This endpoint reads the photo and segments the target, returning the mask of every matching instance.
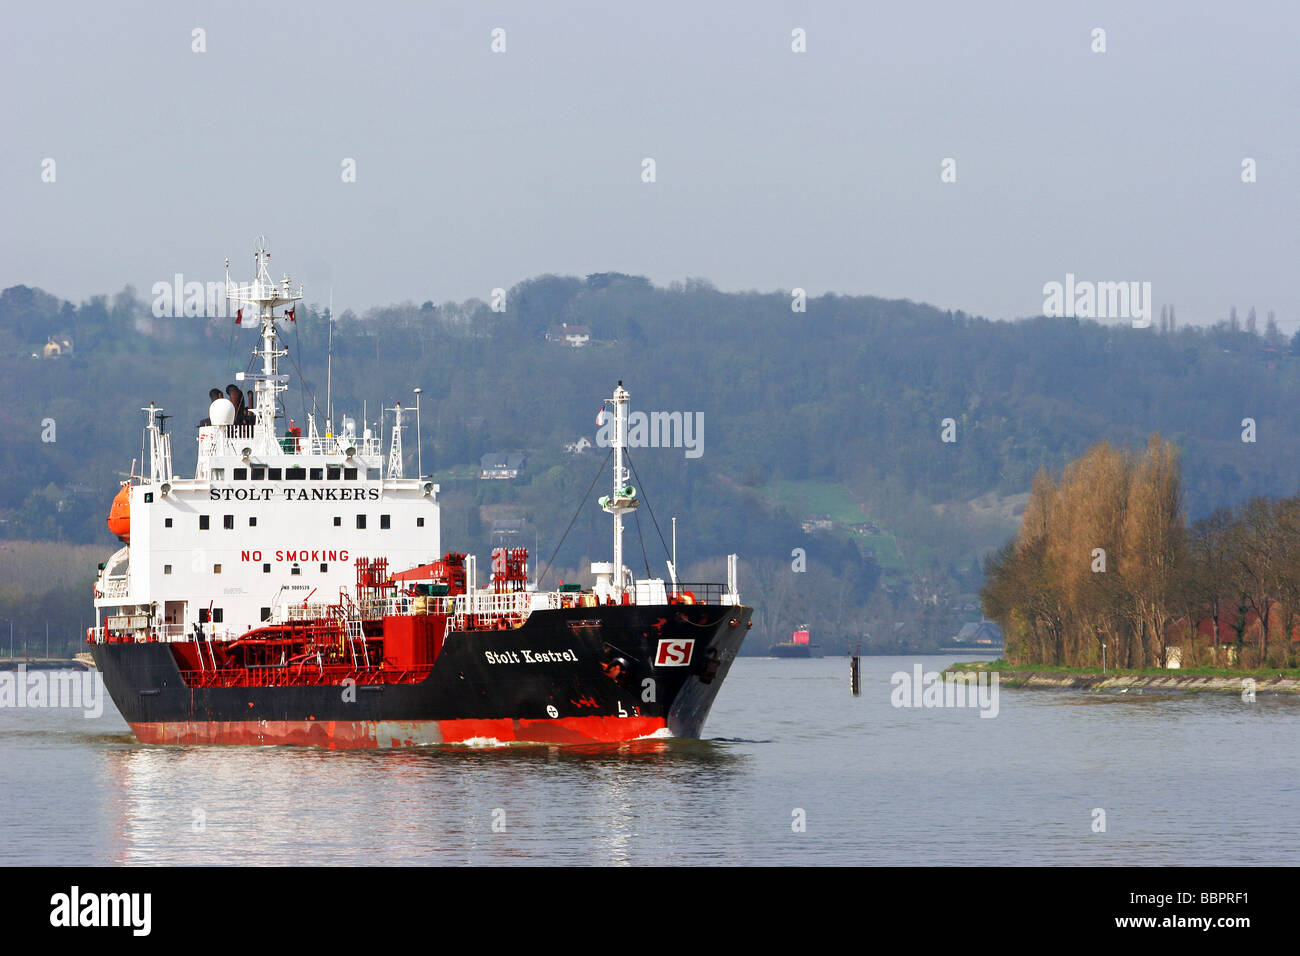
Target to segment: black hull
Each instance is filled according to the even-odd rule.
[[[117,708],[143,742],[305,743],[332,746],[394,746],[493,738],[564,741],[626,739],[664,730],[676,737],[699,738],[710,709],[745,636],[752,610],[744,606],[669,605],[661,606],[606,606],[533,612],[519,629],[450,633],[429,675],[419,683],[226,687],[187,686],[168,643],[105,643],[92,646],[93,659]],[[624,665],[620,677],[612,679],[601,666],[618,658]],[[680,664],[685,644],[663,650],[664,642],[692,641],[688,663]]]

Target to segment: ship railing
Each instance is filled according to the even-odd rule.
[[[398,669],[379,665],[367,667],[351,667],[334,664],[319,665],[310,661],[303,664],[295,663],[244,667],[181,671],[182,680],[189,687],[203,686],[212,687],[259,686],[271,687],[345,685],[349,680],[358,686],[390,684],[417,683],[426,679],[432,670],[431,666]]]
[[[686,592],[690,592],[696,604],[728,605],[737,603],[734,597],[728,590],[727,585],[719,583],[699,583],[678,582],[675,590],[679,600]],[[667,592],[670,603],[673,599],[673,587],[670,582],[667,586]]]
[[[535,592],[518,591],[500,593],[494,592],[479,592],[469,595],[460,595],[455,598],[455,612],[452,627],[457,630],[466,629],[472,618],[480,625],[502,622],[516,625],[522,623],[532,611]]]
[[[297,603],[287,605],[285,609],[285,621],[307,621],[325,618],[333,616],[329,605],[324,603]]]
[[[268,435],[277,444],[281,453],[323,456],[344,455],[352,448],[356,454],[367,456],[379,456],[381,452],[381,440],[376,436],[366,437],[346,434],[314,437]],[[244,448],[256,448],[259,437],[256,433],[256,426],[213,426],[200,429],[198,441],[200,457],[207,457],[239,455]]]
[[[458,595],[455,600],[456,611],[460,614],[493,615],[526,613],[531,610],[532,592],[523,591],[505,592],[490,592],[480,591],[470,595]]]
[[[567,591],[563,592],[548,592],[549,600],[546,608],[553,609],[565,609],[581,607],[595,607],[600,603],[598,598],[593,591]],[[543,609],[534,605],[534,610]]]
[[[206,426],[199,429],[198,441],[200,458],[219,456],[228,456],[236,454],[244,448],[253,445],[255,426]]]
[[[361,599],[358,603],[362,617],[370,619],[389,616],[406,616],[424,614],[454,614],[455,596],[394,595],[385,597]]]
[[[323,456],[345,454],[350,448],[355,450],[355,454],[367,456],[378,456],[381,452],[380,440],[375,437],[368,438],[344,435],[340,436],[319,436],[315,438],[297,438],[298,453]],[[292,446],[286,446],[286,450],[293,450]]]
[[[530,611],[561,609],[564,605],[564,599],[561,593],[556,591],[549,591],[545,592],[530,592]]]
[[[145,628],[111,628],[105,625],[88,629],[88,640],[92,643],[107,643],[181,642],[197,640],[209,642],[232,641],[239,636],[235,631],[224,629],[215,632],[208,626],[202,626],[199,635],[191,628],[187,630],[183,625],[168,624],[156,625]]]

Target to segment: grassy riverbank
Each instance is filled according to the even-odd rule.
[[[1034,665],[1012,666],[1004,659],[951,664],[948,671],[997,671],[1005,675],[1020,673],[1057,673],[1095,676],[1142,675],[1166,677],[1183,675],[1234,678],[1252,677],[1257,678],[1283,678],[1300,679],[1300,668],[1287,669],[1271,668],[1243,669],[1202,666],[1177,669],[1154,668],[1122,669],[1108,667],[1104,673],[1099,668],[1091,669],[1086,667],[1055,665]]]
[[[1012,687],[1086,689],[1120,691],[1140,690],[1193,692],[1206,691],[1240,694],[1250,686],[1246,682],[1250,680],[1256,693],[1300,695],[1300,669],[1263,669],[1243,670],[1209,667],[1174,669],[1146,668],[1105,670],[1051,665],[1011,666],[1004,659],[952,664],[944,673],[998,672],[1000,684]]]

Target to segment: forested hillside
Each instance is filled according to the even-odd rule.
[[[1257,495],[1290,495],[1300,472],[1296,351],[1270,326],[1264,335],[1233,318],[1212,329],[1116,327],[1069,319],[994,322],[904,301],[823,295],[794,313],[788,292],[720,293],[701,280],[657,288],[639,277],[604,274],[584,278],[543,276],[509,289],[501,312],[482,302],[403,304],[339,316],[334,325],[333,400],[336,411],[378,422],[380,405],[414,404],[413,387],[422,387],[423,466],[442,483],[444,547],[482,552],[501,541],[536,548],[544,567],[602,463],[605,448],[570,454],[565,444],[596,437],[596,407],[620,378],[632,393],[632,409],[703,415],[700,453],[682,448],[634,448],[631,459],[660,530],[644,507],[628,531],[629,564],[662,575],[670,518],[677,515],[680,561],[690,579],[721,579],[725,552],[741,554],[741,595],[760,609],[747,651],[757,651],[806,622],[831,649],[868,632],[876,649],[940,646],[964,620],[975,619],[982,558],[1014,533],[1035,471],[1059,468],[1097,441],[1138,448],[1157,430],[1180,450],[1189,517]],[[193,427],[206,411],[206,392],[248,367],[256,333],[228,318],[153,318],[151,297],[130,291],[76,305],[19,285],[0,293],[0,362],[7,387],[0,409],[0,536],[115,546],[102,521],[117,483],[141,451],[142,406],[153,400],[170,414],[179,471],[194,467]],[[324,411],[327,322],[322,308],[302,306],[285,332],[292,383],[285,410],[301,424],[313,404]],[[556,556],[551,578],[569,576],[608,553],[608,522],[592,496]],[[525,464],[517,479],[479,481],[479,458],[490,452],[522,453]],[[589,329],[591,341],[579,349],[546,338],[560,323]],[[75,591],[68,617],[90,614],[85,592]],[[414,427],[406,438],[408,474],[415,471]],[[71,346],[46,358],[51,338]]]

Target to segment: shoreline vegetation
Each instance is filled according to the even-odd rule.
[[[1000,658],[996,660],[952,664],[943,672],[945,676],[960,674],[998,673],[1001,686],[1043,689],[1078,689],[1120,692],[1138,691],[1171,692],[1198,692],[1207,691],[1240,695],[1247,693],[1300,695],[1300,669],[1255,668],[1245,670],[1206,666],[1183,669],[1141,668],[1107,669],[1053,665],[1035,665],[1015,666]]]
[[[987,561],[981,598],[985,614],[1004,628],[1006,660],[1017,669],[1062,667],[1084,673],[1137,673],[1166,668],[1186,676],[1206,668],[1229,675],[1277,674],[1300,669],[1300,495],[1279,499],[1255,498],[1235,509],[1221,508],[1190,525],[1186,524],[1178,449],[1154,434],[1143,452],[1129,452],[1102,441],[1055,475],[1043,470],[1035,477],[1019,533]]]

